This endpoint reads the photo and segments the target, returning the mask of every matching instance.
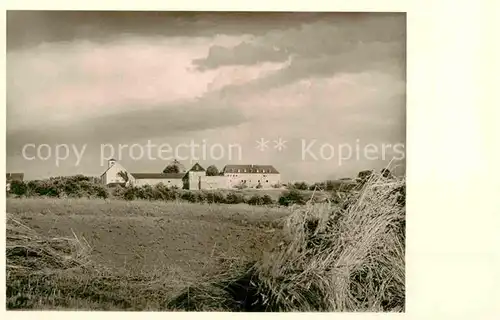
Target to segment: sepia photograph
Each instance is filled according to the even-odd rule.
[[[106,311],[339,312],[406,312],[406,62],[407,24],[405,12],[88,11],[61,11],[7,10],[6,15],[6,310]]]

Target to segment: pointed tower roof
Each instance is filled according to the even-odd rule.
[[[188,171],[202,172],[206,171],[205,170],[198,162]]]

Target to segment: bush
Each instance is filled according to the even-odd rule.
[[[152,200],[161,200],[172,201],[176,200],[180,197],[179,193],[176,189],[172,188],[170,188],[161,183],[152,187],[152,190],[151,194]]]
[[[207,196],[206,194],[201,192],[198,192],[194,195],[196,195],[195,200],[195,202],[202,203],[208,202],[207,201]]]
[[[347,191],[351,189],[353,189],[351,188],[357,184],[351,182],[349,178],[348,182],[347,179],[343,178],[344,179],[336,180],[328,180],[321,182],[317,182],[313,184],[309,187],[309,190],[314,191],[312,190],[334,191]]]
[[[225,203],[225,198],[223,194],[219,192],[206,192],[205,195],[206,201],[209,203]]]
[[[26,195],[27,189],[27,185],[22,181],[17,180],[13,180],[10,184],[10,193],[14,194],[19,196]]]
[[[135,190],[137,191],[136,197],[140,199],[147,200],[155,200],[152,186],[148,185],[144,185],[144,186],[139,187]]]
[[[269,205],[274,204],[274,202],[270,196],[266,194],[262,196],[258,195],[254,195],[249,199],[246,202],[247,204],[252,205]]]
[[[306,200],[304,196],[300,191],[292,189],[293,190],[285,191],[279,199],[279,204],[285,206],[289,206],[293,204],[297,204],[302,205],[306,203]]]
[[[302,190],[308,190],[308,186],[309,187],[306,182],[295,182],[293,186],[295,189]]]
[[[111,188],[111,193],[113,197],[119,198],[123,198],[123,195],[125,191],[125,188],[123,186],[119,185],[115,186],[116,187]]]
[[[106,186],[101,183],[100,179],[81,175],[61,177],[54,177],[42,180],[34,180],[25,182],[15,181],[11,182],[11,189],[8,194],[31,196],[64,197],[86,197],[93,198],[93,197],[106,199],[110,197],[131,201],[138,199],[144,200],[175,201],[180,199],[192,203],[211,203],[230,204],[247,203],[253,205],[270,205],[276,202],[268,195],[257,195],[247,199],[244,195],[237,192],[230,192],[226,195],[219,191],[202,191],[180,190],[174,187],[168,187],[164,184],[136,186],[131,185],[117,184]],[[304,203],[300,201],[293,201],[296,203]]]
[[[326,182],[317,182],[315,183],[311,185],[310,184],[309,190],[313,191],[316,190],[326,190]]]
[[[99,186],[97,187],[96,188],[96,196],[99,198],[107,199],[109,197],[109,193],[108,189],[103,186]]]
[[[235,192],[230,192],[226,197],[226,204],[232,204],[245,203],[244,198],[242,195],[234,193]]]
[[[183,192],[181,195],[181,199],[189,202],[194,203],[196,202],[196,196],[193,192],[187,191],[188,192]]]
[[[62,187],[59,183],[58,184],[59,180],[52,180],[52,178],[49,180],[43,180],[35,181],[35,189],[36,194],[41,196],[58,197],[60,193],[60,188]]]
[[[250,205],[263,205],[263,199],[258,195],[254,195],[246,202]]]
[[[101,184],[98,178],[79,175],[63,177],[52,177],[48,179],[40,180],[32,180],[25,183],[24,195],[29,196],[37,196],[60,197],[64,196],[71,197],[93,197],[106,198],[109,196],[107,188]],[[20,188],[17,192],[22,192]]]
[[[263,205],[270,205],[274,204],[274,202],[272,198],[267,194],[265,194],[262,198]]]
[[[136,187],[126,187],[123,194],[123,198],[126,200],[131,201],[136,199],[138,191]]]

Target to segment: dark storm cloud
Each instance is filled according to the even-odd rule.
[[[405,79],[406,43],[406,18],[404,14],[396,14],[377,14],[366,16],[360,16],[356,19],[346,19],[342,16],[338,17],[334,15],[327,19],[282,31],[271,30],[253,43],[243,43],[232,48],[225,48],[218,46],[212,46],[207,57],[194,61],[202,69],[218,68],[222,66],[239,64],[243,65],[256,64],[264,62],[279,62],[290,61],[288,66],[264,78],[259,79],[241,89],[246,91],[250,87],[270,88],[275,86],[287,84],[308,77],[327,77],[340,73],[378,70],[394,74],[401,79]]]
[[[205,68],[217,68],[224,65],[245,64],[264,62],[286,61],[289,56],[299,59],[329,59],[355,54],[349,59],[344,59],[343,64],[359,64],[371,60],[375,61],[381,58],[390,58],[405,51],[405,44],[406,30],[404,14],[376,14],[347,20],[342,16],[331,15],[330,19],[325,19],[310,23],[306,23],[284,31],[270,30],[254,43],[243,43],[232,48],[226,48],[218,46],[213,46],[206,58],[197,60],[197,64]],[[387,55],[386,44],[395,49]],[[365,57],[359,57],[361,51],[365,51]]]
[[[242,42],[242,43],[232,48],[228,48],[221,46],[212,46],[209,51],[208,57],[204,59],[195,60],[194,63],[199,66],[201,70],[212,69],[228,65],[250,65],[257,64],[261,62],[277,62],[286,61],[289,55],[286,51],[272,46],[254,45],[247,42]]]
[[[331,19],[332,13],[254,12],[186,12],[164,11],[7,11],[7,49],[11,50],[39,45],[45,42],[63,42],[84,39],[100,42],[110,41],[120,35],[134,35],[141,36],[154,35],[170,37],[186,36],[191,37],[211,37],[218,34],[234,35],[249,34],[261,35],[266,33],[271,29],[284,29],[296,27],[308,22]],[[336,13],[337,16],[355,17],[361,14]]]
[[[398,79],[405,80],[405,55],[400,43],[394,43],[384,44],[375,42],[373,43],[352,45],[348,51],[332,56],[328,55],[324,55],[305,57],[295,56],[290,59],[290,63],[282,69],[271,73],[267,76],[259,78],[241,85],[229,85],[219,90],[225,95],[237,95],[245,92],[259,90],[266,90],[285,85],[290,84],[301,79],[314,77],[317,78],[330,77],[342,73],[375,72],[382,72],[395,75]]]

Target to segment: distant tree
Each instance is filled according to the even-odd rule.
[[[339,189],[341,185],[341,182],[337,180],[327,180],[326,183],[326,188],[325,186],[326,191],[335,191]]]
[[[209,176],[217,176],[219,175],[219,171],[217,167],[214,165],[210,165],[206,170],[206,175]]]
[[[253,205],[263,205],[263,202],[262,198],[258,195],[253,195],[247,202],[248,204]]]
[[[123,198],[126,200],[131,201],[136,199],[136,194],[138,190],[139,189],[132,187],[127,187],[129,188],[125,188],[124,191]]]
[[[308,186],[306,182],[295,182],[294,184],[294,188],[300,190],[307,190],[308,188]]]
[[[283,193],[280,197],[278,201],[279,204],[283,206],[288,206],[293,204],[297,204],[302,205],[306,203],[306,200],[303,194],[299,191],[295,189],[296,190],[290,190]]]
[[[180,169],[178,165],[176,164],[169,164],[171,165],[167,165],[163,171],[163,173],[179,173],[180,171]]]
[[[322,191],[326,190],[326,182],[317,182],[315,183],[311,185],[310,184],[309,190],[313,191],[314,190],[324,190]]]
[[[26,194],[27,190],[27,186],[23,181],[13,180],[10,184],[10,192],[16,195],[22,195]]]
[[[262,198],[264,206],[265,205],[269,205],[274,203],[273,199],[267,194],[265,194]]]
[[[388,178],[393,178],[393,176],[390,170],[386,168],[385,168],[381,170],[381,173],[383,177]]]
[[[358,183],[358,187],[355,188],[362,188],[366,183],[372,176],[374,172],[371,170],[365,170],[359,172],[356,181]]]
[[[124,180],[125,184],[126,185],[127,185],[130,179],[129,180],[129,176],[127,172],[125,171],[120,171],[116,174]]]
[[[245,202],[245,200],[243,196],[234,192],[231,192],[227,194],[225,201],[226,204],[236,204]]]
[[[373,171],[371,170],[363,170],[365,171],[360,171],[358,174],[358,178],[362,180],[366,180],[365,181],[373,174]]]
[[[184,172],[185,170],[181,163],[176,159],[174,159],[171,163],[167,165],[163,171],[163,173],[177,173]]]

